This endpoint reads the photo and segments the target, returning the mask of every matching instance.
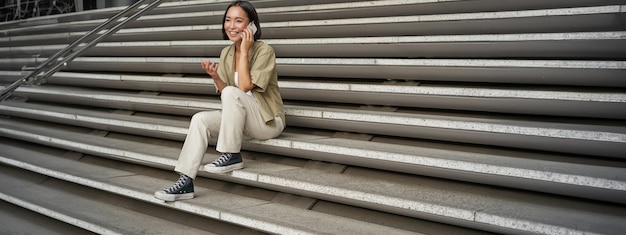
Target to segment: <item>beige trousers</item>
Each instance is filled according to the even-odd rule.
[[[263,120],[255,99],[237,88],[232,86],[227,86],[222,91],[221,97],[222,107],[222,111],[204,111],[194,114],[191,120],[189,129],[176,166],[175,171],[186,175],[194,179],[197,175],[201,162],[208,147],[209,141],[212,137],[218,137],[216,151],[224,153],[237,153],[241,151],[241,145],[244,139],[255,139],[262,140],[274,138],[280,135],[284,128],[283,121],[280,117],[276,117],[276,120],[268,126]]]

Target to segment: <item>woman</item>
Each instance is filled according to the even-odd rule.
[[[189,130],[174,171],[180,174],[180,178],[169,188],[155,192],[155,197],[167,201],[173,201],[181,199],[190,199],[194,197],[194,189],[193,182],[199,170],[215,173],[224,173],[243,168],[243,161],[240,152],[243,139],[248,138],[263,140],[278,137],[285,127],[285,119],[282,99],[279,92],[275,62],[275,54],[272,48],[263,42],[257,41],[261,35],[261,30],[257,13],[253,5],[246,1],[235,1],[228,6],[224,15],[222,29],[223,39],[228,39],[234,43],[223,49],[220,56],[219,64],[208,61],[201,61],[202,68],[212,77],[217,90],[221,95],[222,111],[204,111],[197,113],[192,117]],[[208,140],[213,137],[218,137],[216,149],[222,155],[216,160],[200,168],[200,164],[208,146]]]

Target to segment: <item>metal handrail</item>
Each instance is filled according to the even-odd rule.
[[[125,17],[129,13],[150,0],[140,0],[118,13],[89,32],[52,56],[35,68],[24,67],[23,70],[34,70],[6,87],[0,94],[0,102],[6,99],[20,86],[29,81],[34,84],[41,80],[46,79],[75,58],[81,55],[88,49],[94,46],[105,38],[118,31],[128,23],[134,21],[148,11],[158,6],[163,0],[155,0],[145,7],[129,16],[121,22],[117,22],[120,18]],[[118,23],[99,36],[68,56],[63,57],[65,55],[69,52],[71,52],[78,46],[104,29],[115,23]],[[50,65],[52,67],[44,73],[44,70],[49,67]],[[62,56],[63,59],[59,60]]]

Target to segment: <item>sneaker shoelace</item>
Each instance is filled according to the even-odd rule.
[[[181,176],[171,187],[164,190],[164,191],[168,193],[172,193],[177,191],[181,189],[187,181],[187,177],[185,176]]]
[[[211,163],[215,166],[219,166],[229,161],[232,155],[228,153],[224,153],[217,159],[213,162]]]

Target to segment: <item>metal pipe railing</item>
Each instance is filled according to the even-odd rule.
[[[121,22],[117,22],[120,18],[125,17],[129,13],[150,0],[140,0],[107,20],[74,42],[47,59],[47,60],[35,68],[24,67],[23,70],[34,70],[6,87],[0,94],[0,101],[2,101],[9,97],[17,88],[32,79],[31,83],[35,84],[40,80],[46,79],[57,71],[63,66],[77,57],[81,55],[88,49],[92,47],[112,34],[118,31],[128,23],[135,20],[150,10],[158,6],[163,0],[155,0],[145,7],[129,16]],[[72,52],[75,48],[104,29],[115,23],[118,23],[105,32],[76,51]],[[68,52],[72,53],[68,56],[65,56]],[[49,68],[48,70],[44,72],[45,68]],[[64,59],[59,60],[62,56]]]

